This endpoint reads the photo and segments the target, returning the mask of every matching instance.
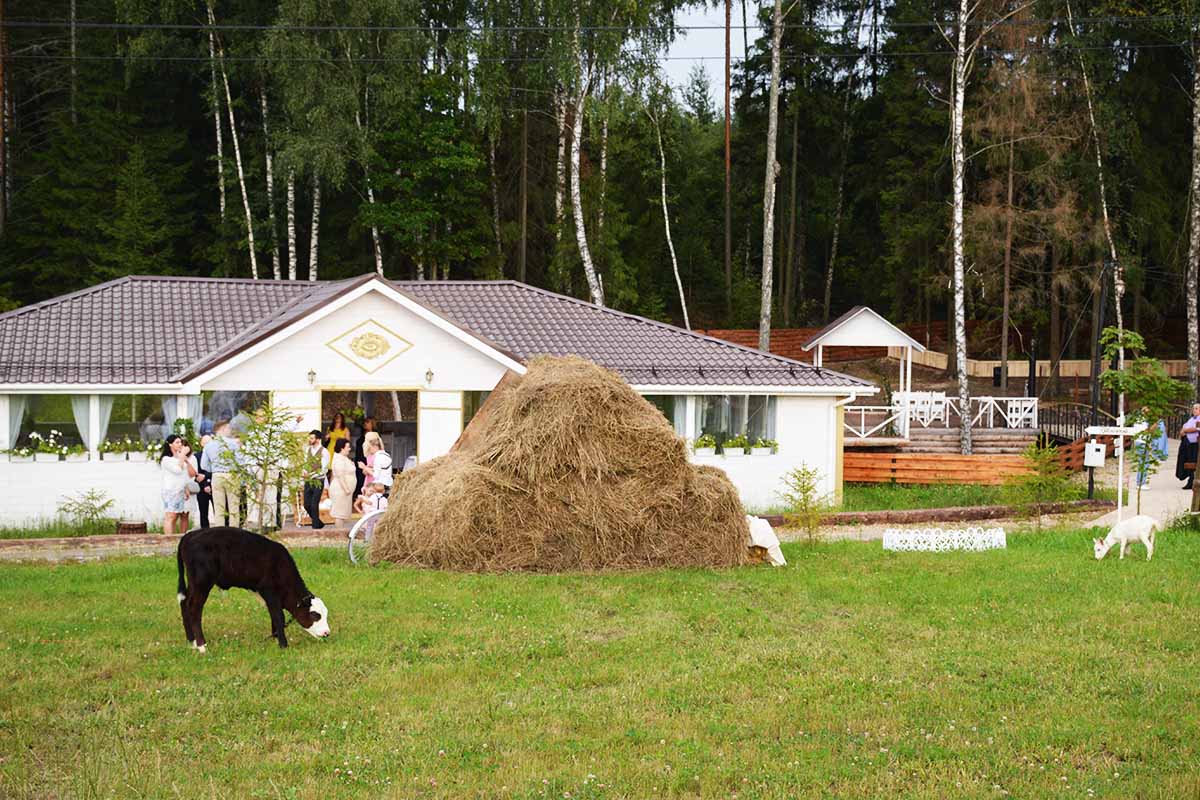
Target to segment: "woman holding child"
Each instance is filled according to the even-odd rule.
[[[164,534],[185,533],[188,528],[188,504],[189,484],[195,485],[198,473],[194,460],[188,457],[187,445],[179,435],[173,433],[165,439],[161,453],[160,464],[163,474],[161,494],[164,510]]]

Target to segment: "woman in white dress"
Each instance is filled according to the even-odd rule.
[[[187,508],[187,484],[196,479],[197,469],[184,455],[185,444],[179,435],[171,434],[165,441],[161,452],[160,465],[162,472],[162,482],[161,495],[164,512],[164,533],[169,534],[186,532]]]
[[[354,463],[350,457],[352,453],[350,439],[342,439],[337,442],[335,453],[331,463],[331,475],[329,485],[329,493],[332,504],[331,513],[338,528],[348,527],[353,511],[353,496],[357,481],[357,475]]]

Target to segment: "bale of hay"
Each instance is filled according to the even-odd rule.
[[[577,357],[531,359],[526,375],[507,378],[505,390],[487,398],[487,413],[472,421],[451,453],[404,472],[394,484],[387,512],[376,527],[371,560],[466,571],[548,571],[625,569],[665,566],[731,566],[747,563],[748,527],[737,491],[722,470],[688,463],[686,446],[659,411],[613,373]]]

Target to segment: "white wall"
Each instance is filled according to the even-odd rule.
[[[306,392],[323,389],[382,390],[491,390],[505,371],[505,367],[377,292],[371,292],[202,385],[204,390],[264,390]],[[377,361],[382,364],[371,373],[328,345],[367,320],[375,321],[411,346],[398,355],[399,346],[394,345]],[[311,369],[316,373],[315,383],[310,385],[307,375]],[[426,383],[427,370],[433,371],[433,382]],[[377,362],[366,362],[368,367],[375,367]]]
[[[58,516],[63,499],[91,489],[101,490],[116,502],[110,516],[123,519],[158,522],[162,520],[161,474],[157,465],[150,462],[104,461],[37,463],[10,463],[7,456],[0,456],[0,525],[15,525],[53,519]]]
[[[451,392],[421,391],[418,396],[418,462],[423,463],[448,452],[461,433],[462,429],[462,392]]]
[[[816,468],[821,474],[825,493],[832,495],[837,491],[837,423],[834,404],[838,398],[818,397],[778,396],[777,401],[776,436],[779,446],[775,454],[768,456],[744,456],[740,458],[728,458],[721,455],[706,457],[691,456],[694,463],[712,465],[723,469],[740,492],[743,504],[751,511],[761,511],[782,505],[777,493],[783,488],[783,478],[791,470],[802,465]]]

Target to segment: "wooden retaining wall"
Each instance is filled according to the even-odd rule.
[[[844,482],[926,484],[964,483],[969,484],[1003,484],[1008,478],[1028,473],[1028,467],[1023,457],[1018,455],[975,455],[857,452],[846,451],[844,455]]]

